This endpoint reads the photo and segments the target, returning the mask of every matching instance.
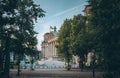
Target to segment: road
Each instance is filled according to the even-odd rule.
[[[21,76],[19,77],[16,76],[17,72],[17,70],[11,70],[10,75],[11,73],[12,78],[92,78],[92,72],[88,72],[86,71],[80,72],[79,70],[75,70],[67,71],[64,69],[36,69],[33,71],[32,71],[28,69],[29,70],[25,70],[21,71]],[[94,78],[101,78],[100,72],[96,72],[96,76],[95,74],[96,77]]]

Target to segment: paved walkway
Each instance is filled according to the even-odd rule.
[[[17,72],[17,70],[11,70],[11,74],[12,78],[92,78],[92,72],[88,72],[84,71],[85,72],[80,72],[79,70],[75,70],[67,71],[63,69],[36,69],[33,71],[32,71],[28,69],[29,70],[24,70],[21,72],[21,76],[19,77],[16,76]],[[96,77],[94,78],[101,78],[100,72],[96,72]]]

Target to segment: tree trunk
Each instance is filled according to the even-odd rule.
[[[3,65],[1,54],[0,57],[0,74],[1,76],[2,68],[2,63]],[[0,51],[0,53],[1,53],[1,52]]]
[[[67,67],[68,72],[71,68],[70,65],[70,59],[68,57],[67,62],[68,64]]]
[[[80,65],[81,67],[80,61],[79,59],[79,69],[81,68]]]
[[[18,56],[18,69],[17,76],[20,76],[20,59],[21,57],[19,53]]]
[[[81,61],[81,71],[83,71],[84,65],[83,66],[83,61]]]
[[[84,61],[82,56],[79,63],[81,63],[79,65],[81,66],[79,66],[81,69],[82,72],[84,68],[84,62],[83,64]]]
[[[5,61],[4,74],[5,76],[9,76],[9,72],[10,64],[10,54],[9,49],[10,45],[9,42],[9,38],[7,36],[6,40],[6,44],[5,53]]]
[[[32,55],[31,64],[31,70],[34,70],[33,63],[34,65],[34,60]]]
[[[95,68],[93,67],[92,73],[93,71],[92,78],[96,77],[95,76]]]
[[[0,55],[0,75],[2,75],[3,71],[3,65],[4,67],[3,58],[5,56]]]
[[[3,64],[4,58],[4,48],[6,48],[2,46],[5,45],[3,39],[3,38],[0,38],[0,75],[3,75],[4,68],[3,70],[4,62]],[[2,37],[2,35],[0,32],[1,36]],[[1,30],[2,32],[2,27]]]
[[[5,66],[4,71],[4,75],[9,76],[9,72],[10,62],[10,56],[8,52],[5,57]]]

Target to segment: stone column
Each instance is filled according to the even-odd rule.
[[[52,48],[51,46],[52,50],[52,58],[54,56],[53,49],[53,40],[52,42]]]
[[[52,58],[53,56],[53,42],[51,42],[51,48]]]
[[[48,42],[48,47],[47,50],[48,48],[47,52],[49,58],[50,55],[50,50],[49,52],[50,46]]]
[[[56,56],[56,46],[55,48],[55,58]],[[54,44],[55,45],[56,45],[55,41]]]
[[[43,51],[42,55],[43,53],[43,59],[45,56],[45,44],[43,50]]]
[[[55,42],[53,42],[53,45],[54,55],[55,57]]]
[[[57,48],[55,46],[55,57],[57,57]],[[55,44],[56,46],[56,42],[55,40]]]
[[[46,59],[48,56],[48,44],[46,44]]]
[[[51,57],[51,43],[49,43],[49,57]]]
[[[50,47],[48,43],[47,53],[48,57],[50,56],[49,49],[49,48]]]
[[[46,43],[44,46],[44,59],[46,56]]]
[[[52,41],[50,45],[51,47],[51,58],[52,56]]]
[[[53,57],[52,45],[52,41],[51,44],[51,56]]]
[[[42,44],[42,48],[40,49],[42,49],[41,54],[42,52],[42,56],[44,59],[44,44]]]

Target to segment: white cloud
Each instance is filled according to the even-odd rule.
[[[63,11],[54,15],[54,17],[60,16],[61,15],[66,14],[77,9],[78,11],[80,7],[86,4],[87,3],[84,3],[82,4],[69,9]]]
[[[43,40],[43,32],[42,34],[38,34],[37,37],[38,42],[37,46],[38,50],[41,50],[41,43]]]

